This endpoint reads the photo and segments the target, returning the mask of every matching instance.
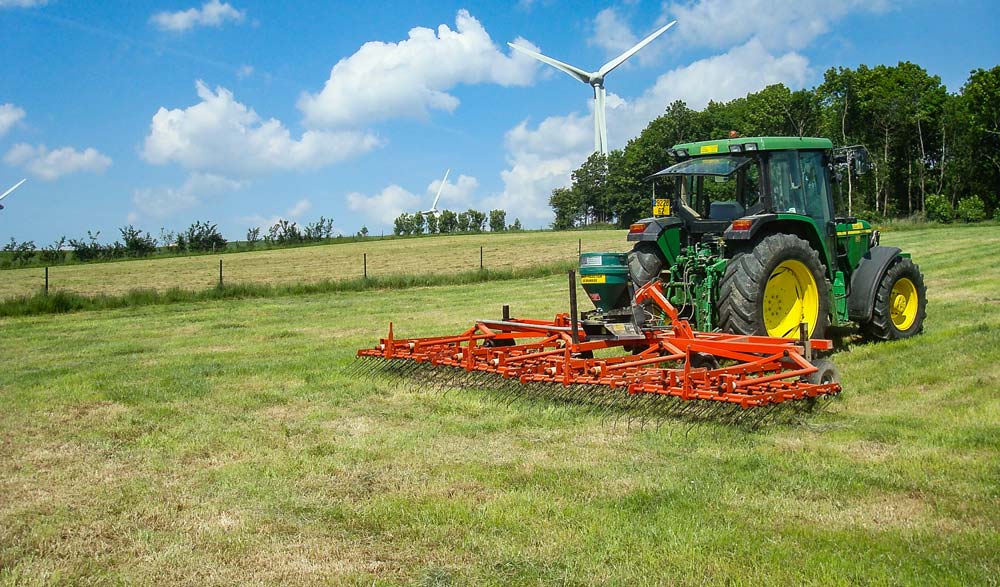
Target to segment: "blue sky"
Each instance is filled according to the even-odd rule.
[[[106,241],[128,222],[158,235],[162,226],[176,231],[201,218],[217,222],[228,238],[243,238],[247,228],[283,217],[305,223],[324,215],[346,234],[365,226],[378,235],[398,212],[427,209],[446,169],[452,169],[439,206],[454,209],[503,207],[531,228],[549,224],[547,197],[592,150],[591,89],[508,49],[514,41],[591,71],[661,24],[676,18],[679,23],[607,78],[610,146],[621,147],[675,98],[700,109],[709,99],[727,100],[780,81],[794,88],[815,86],[827,67],[914,61],[940,77],[952,92],[959,89],[971,69],[1000,64],[996,3],[869,0],[816,1],[706,0],[699,2],[586,3],[538,0],[507,3],[400,2],[396,3],[267,2],[210,0],[91,2],[67,0],[0,0],[0,191],[24,177],[30,180],[0,210],[0,239],[35,240],[39,245],[99,229]]]

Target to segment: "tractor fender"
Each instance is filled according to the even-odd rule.
[[[648,223],[644,231],[640,233],[629,233],[626,240],[632,242],[637,241],[657,241],[664,230],[673,227],[682,227],[684,223],[680,218],[674,217],[657,217],[655,218],[646,218],[638,221],[635,223]]]
[[[899,257],[901,249],[894,247],[874,246],[866,253],[853,273],[851,279],[851,288],[848,303],[848,310],[850,319],[855,322],[861,323],[869,321],[872,315],[875,295],[880,282],[888,269]]]

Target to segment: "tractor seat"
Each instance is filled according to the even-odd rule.
[[[719,201],[710,203],[709,219],[713,220],[730,221],[739,218],[745,215],[745,209],[738,201]]]

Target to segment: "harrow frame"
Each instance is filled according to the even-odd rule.
[[[459,335],[396,339],[391,322],[388,334],[376,347],[357,351],[357,357],[382,359],[391,363],[408,360],[418,366],[443,366],[471,373],[490,374],[522,384],[554,384],[597,392],[596,386],[633,396],[643,394],[730,404],[746,409],[838,394],[842,388],[837,381],[811,381],[819,369],[812,363],[812,352],[832,349],[830,340],[777,338],[694,331],[664,296],[661,284],[656,279],[635,291],[635,304],[650,303],[660,308],[670,321],[669,325],[641,327],[641,336],[589,338],[575,319],[575,296],[571,296],[572,313],[557,314],[552,321],[507,318],[500,320],[478,319],[473,326]],[[622,354],[610,355],[605,349],[620,349]]]

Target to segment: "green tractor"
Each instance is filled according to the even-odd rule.
[[[596,309],[583,315],[582,325],[589,337],[630,337],[663,321],[650,308],[632,303],[632,292],[654,279],[660,279],[665,295],[696,330],[787,338],[824,338],[828,326],[845,326],[854,322],[869,338],[887,340],[907,338],[922,331],[926,306],[925,287],[918,266],[901,249],[879,245],[879,233],[866,221],[836,214],[831,186],[845,173],[860,174],[867,170],[867,154],[861,146],[835,150],[830,140],[819,138],[753,137],[678,144],[669,151],[678,161],[653,175],[653,215],[631,225],[627,239],[635,244],[630,253],[586,253],[581,255],[580,280]]]

